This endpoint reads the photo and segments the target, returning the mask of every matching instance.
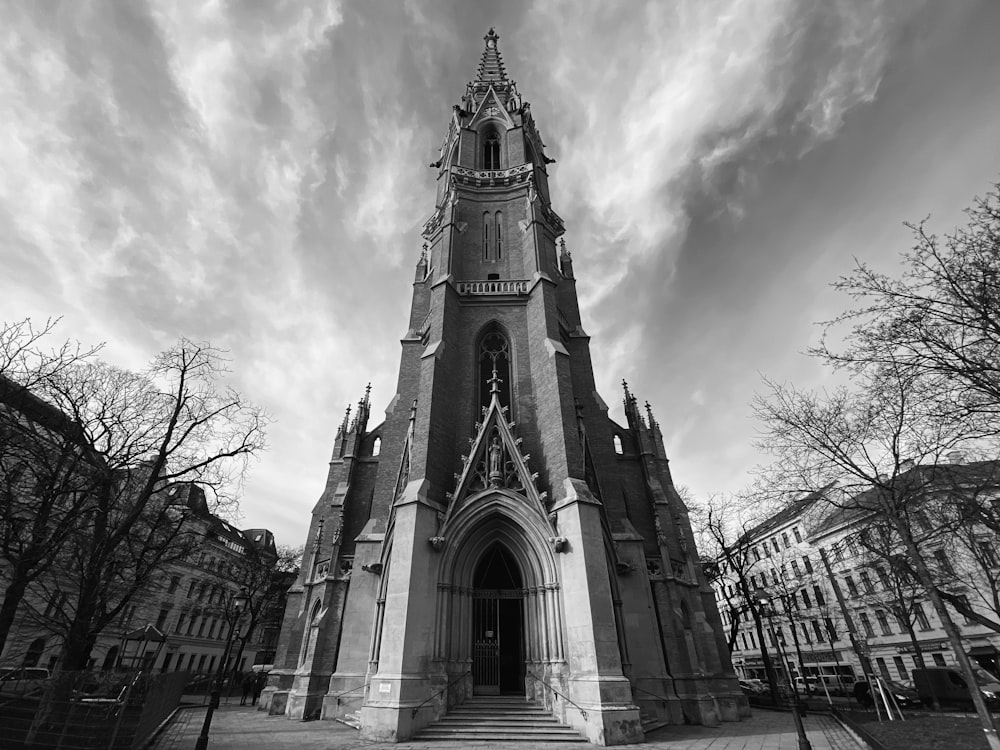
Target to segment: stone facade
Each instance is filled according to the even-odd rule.
[[[588,337],[581,325],[571,256],[559,239],[565,228],[550,204],[546,156],[529,108],[507,76],[491,29],[477,75],[452,113],[439,159],[435,210],[424,229],[425,248],[415,269],[411,313],[402,348],[397,390],[380,425],[371,426],[368,392],[338,429],[326,487],[314,509],[302,571],[291,592],[266,700],[270,712],[297,718],[353,718],[367,740],[403,741],[472,694],[518,693],[537,701],[600,745],[642,741],[642,718],[669,723],[715,723],[748,715],[722,639],[718,610],[699,565],[685,506],[673,486],[659,426],[625,386],[625,426],[613,421],[595,387]]]

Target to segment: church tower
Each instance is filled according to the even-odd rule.
[[[271,713],[357,721],[364,739],[402,742],[474,695],[516,694],[540,705],[599,745],[641,742],[644,723],[713,723],[747,716],[747,704],[737,686],[712,593],[699,566],[686,508],[673,487],[659,424],[624,386],[625,426],[614,422],[595,387],[588,336],[581,325],[572,257],[560,237],[565,230],[551,203],[547,156],[530,108],[508,76],[491,28],[475,79],[452,110],[438,161],[434,212],[425,225],[396,388],[381,425],[371,426],[368,390],[337,431],[326,487],[315,507],[300,576],[290,592],[268,697]]]

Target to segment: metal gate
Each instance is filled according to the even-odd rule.
[[[475,592],[473,600],[473,635],[474,639],[472,672],[474,683],[474,694],[496,695],[500,694],[500,644],[499,621],[499,600],[495,592]]]

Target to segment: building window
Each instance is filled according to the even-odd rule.
[[[944,550],[936,550],[933,554],[935,560],[941,571],[949,575],[954,575],[954,570]]]
[[[822,591],[818,585],[813,585],[813,592],[818,606],[825,606],[825,599],[823,595]]]
[[[875,612],[878,623],[883,635],[892,635],[893,633],[888,620],[886,614],[883,610],[876,610]]]
[[[373,442],[371,456],[376,457],[380,455],[381,445],[381,436],[376,436]]]
[[[192,598],[194,591],[196,587],[197,583],[196,581],[192,580],[189,585],[189,588],[187,594],[187,598]]]
[[[898,675],[901,680],[909,680],[909,676],[903,658],[897,655],[894,659],[894,664],[897,670]]]
[[[782,545],[786,550],[789,546],[789,538],[787,533],[786,532],[782,532],[781,536],[782,540]]]
[[[164,626],[169,613],[169,609],[165,608],[160,610],[155,624],[155,627],[162,632]]]
[[[971,603],[966,595],[956,595],[956,597],[964,608],[971,610]],[[963,615],[965,624],[973,624],[976,622],[966,614],[963,612],[959,614]]]
[[[946,662],[944,658],[943,654],[936,652],[931,654],[935,666],[942,667],[946,667]]]
[[[173,576],[171,579],[168,590],[168,593],[172,594],[176,592],[181,580],[180,576]]]
[[[802,538],[799,530],[796,526],[792,531],[796,542],[800,543],[802,542]]]
[[[484,137],[483,154],[483,162],[485,170],[497,170],[501,169],[500,162],[500,136],[495,132],[490,132]]]
[[[801,631],[806,644],[811,646],[811,639],[809,631],[806,622],[801,622],[800,627]]]
[[[859,596],[859,592],[852,577],[850,576],[845,576],[845,582],[849,592],[852,597],[856,597]]]
[[[823,635],[822,628],[818,620],[811,620],[811,622],[817,643],[823,642]]]
[[[837,639],[837,634],[835,626],[833,620],[829,617],[824,618],[828,637],[831,643],[835,642]]]
[[[802,559],[805,570],[807,574],[813,574],[813,568],[810,561],[808,557],[803,557]]]
[[[622,441],[620,435],[616,434],[613,437],[614,452],[618,455],[623,455],[623,450]]]
[[[495,215],[495,260],[500,260],[502,257],[502,212],[497,211]]]
[[[491,403],[492,381],[495,372],[499,380],[498,387],[500,405],[511,407],[511,385],[510,348],[507,339],[498,331],[494,330],[485,335],[481,341],[479,354],[480,376],[481,406],[486,407]]]
[[[794,558],[790,562],[791,568],[795,577],[797,578],[801,575],[798,563]]]
[[[859,619],[861,622],[867,636],[870,637],[874,637],[875,633],[867,613],[865,612],[859,612]]]
[[[876,657],[876,663],[882,678],[888,680],[892,679],[887,667],[885,660],[881,657]]]
[[[800,593],[802,598],[803,603],[806,609],[812,607],[808,593],[805,589],[802,589]]]
[[[178,617],[175,627],[175,633],[181,633],[185,622],[186,616],[183,612]]]
[[[773,550],[776,554],[780,551],[779,544],[777,538],[772,538],[771,542],[772,542]]]
[[[482,237],[483,259],[485,261],[491,261],[490,250],[490,215],[488,212],[484,212],[482,218]]]
[[[929,621],[924,612],[922,604],[916,603],[913,608],[914,617],[921,631],[927,631],[931,629]]]
[[[875,589],[870,577],[868,571],[860,571],[860,579],[863,587],[866,593],[870,594],[874,593]]]

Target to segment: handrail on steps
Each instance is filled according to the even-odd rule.
[[[563,694],[558,690],[545,682],[528,669],[527,674],[544,687],[550,690],[559,696],[579,710],[585,720],[588,718],[587,711],[581,707],[567,696]]]
[[[426,704],[450,688],[450,687],[466,677],[467,675],[471,675],[471,671],[466,671],[455,678],[445,686],[437,691],[411,710],[411,717],[415,717],[419,710]]]
[[[342,696],[368,686],[369,682],[366,680],[365,682],[352,688],[337,694],[334,696],[337,700],[337,704],[341,706],[341,696]]]

